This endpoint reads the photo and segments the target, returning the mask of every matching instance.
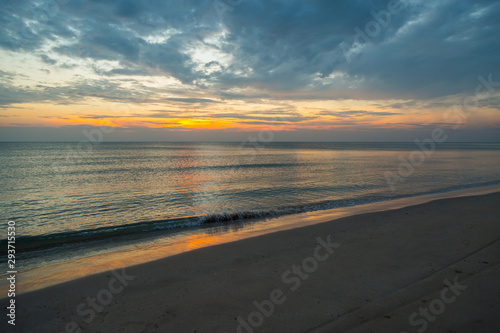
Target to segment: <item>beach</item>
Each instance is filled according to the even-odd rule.
[[[204,332],[380,332],[414,332],[424,329],[429,332],[444,332],[496,331],[500,328],[499,312],[500,288],[497,282],[500,276],[500,210],[498,206],[500,192],[486,195],[449,198],[397,209],[344,217],[333,221],[281,231],[199,249],[131,267],[105,272],[19,295],[16,299],[16,332]],[[1,325],[3,332],[12,328],[4,320]],[[2,306],[6,307],[6,299],[2,299]]]
[[[245,1],[241,0],[99,1],[40,0],[36,1],[4,1],[0,15],[0,213],[0,305],[3,309],[0,332],[179,333],[282,333],[377,332],[415,333],[500,332],[500,37],[500,1]]]

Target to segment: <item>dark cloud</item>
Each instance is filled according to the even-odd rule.
[[[250,120],[255,121],[252,123],[259,124],[263,123],[267,121],[269,124],[274,123],[289,123],[300,122],[313,119],[317,117],[308,116],[304,116],[297,114],[289,114],[285,112],[281,112],[275,116],[261,116],[250,114],[224,113],[216,113],[207,115],[211,118],[237,119]],[[249,122],[240,122],[243,123],[251,123]]]
[[[18,103],[41,102],[49,102],[57,104],[72,104],[83,100],[88,97],[95,97],[109,102],[130,103],[143,103],[158,102],[151,95],[155,89],[145,90],[131,90],[122,87],[119,82],[102,79],[96,80],[82,79],[71,81],[68,85],[53,86],[43,85],[37,85],[33,87],[8,84],[0,85],[0,105],[6,105]]]
[[[359,75],[366,78],[366,86],[381,92],[391,91],[396,96],[407,98],[432,98],[462,93],[472,93],[478,82],[478,76],[493,73],[495,77],[499,77],[499,65],[500,39],[493,37],[500,32],[500,24],[493,21],[500,15],[500,3],[493,1],[474,2],[470,1],[438,1],[432,3],[431,8],[424,7],[411,17],[414,23],[409,25],[395,38],[381,45],[368,46],[346,70],[351,75]]]
[[[121,118],[179,118],[183,117],[182,112],[176,111],[171,111],[173,112],[163,113],[140,114],[137,113],[124,115],[92,115],[78,116],[81,118],[86,119],[90,119]]]
[[[351,110],[347,111],[321,111],[317,114],[324,115],[328,115],[338,117],[349,117],[368,116],[388,116],[399,115],[402,113],[388,112],[377,112],[361,110]]]
[[[495,96],[491,97],[481,100],[478,104],[479,107],[486,107],[498,109],[500,110],[500,97],[498,96]]]
[[[166,100],[177,102],[185,103],[189,104],[196,103],[221,103],[218,101],[209,99],[199,98],[166,98]]]
[[[122,115],[116,115],[112,114],[104,115],[80,115],[79,118],[85,119],[126,118],[164,118],[168,119],[189,118],[206,118],[229,119],[235,119],[248,120],[248,122],[243,121],[239,123],[248,123],[261,124],[266,122],[270,124],[275,123],[295,123],[318,118],[311,116],[302,116],[299,114],[283,112],[274,116],[261,116],[253,114],[225,113],[213,113],[209,112],[193,114],[187,113],[180,111],[165,111],[159,110],[160,112],[141,114],[137,113]],[[55,118],[62,119],[64,118],[51,116],[45,118]]]
[[[45,63],[52,65],[56,64],[57,62],[57,61],[51,58],[44,54],[40,55],[41,60]]]
[[[454,0],[420,1],[401,0],[402,11],[385,17],[389,1],[376,0],[358,1],[338,1],[260,0],[244,1],[221,16],[215,11],[213,0],[193,0],[99,1],[93,0],[71,1],[55,6],[50,1],[6,1],[0,10],[0,49],[37,54],[45,64],[69,69],[75,64],[59,63],[58,56],[64,55],[78,61],[116,60],[115,68],[105,70],[94,68],[106,83],[81,87],[83,95],[111,100],[136,98],[113,94],[119,90],[112,81],[114,75],[131,76],[142,75],[171,76],[202,91],[207,91],[222,99],[277,98],[302,99],[430,99],[473,92],[479,75],[491,75],[500,81],[500,19],[500,3],[496,1],[464,1]],[[48,98],[47,94],[58,95],[65,104],[68,97],[79,97],[72,87],[54,88],[50,93],[27,91],[26,97],[13,86],[6,89],[14,92],[13,96],[2,94],[2,105],[19,101]],[[185,103],[215,103],[215,100],[186,97],[166,100]],[[230,60],[206,58],[200,62],[210,51],[226,55]],[[232,88],[249,89],[249,93],[236,91]],[[412,105],[407,103],[393,105],[398,108]],[[151,96],[140,101],[156,99]],[[48,47],[51,54],[44,54]]]
[[[407,102],[400,102],[387,105],[382,106],[383,108],[387,107],[396,108],[406,108],[415,106],[418,103],[415,101],[409,101]]]

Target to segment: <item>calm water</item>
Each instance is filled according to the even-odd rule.
[[[69,243],[84,244],[100,239],[147,235],[156,232],[174,232],[211,223],[280,215],[352,205],[407,196],[492,184],[500,182],[500,144],[443,144],[407,177],[391,190],[384,173],[389,171],[396,174],[402,157],[407,160],[410,153],[419,149],[412,143],[272,143],[261,149],[242,148],[239,143],[104,143],[83,151],[74,143],[0,143],[1,212],[5,223],[2,227],[2,252],[5,247],[6,221],[16,220],[18,250],[31,253]]]

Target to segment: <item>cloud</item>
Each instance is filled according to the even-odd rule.
[[[220,103],[219,101],[211,100],[212,99],[196,98],[166,98],[166,100],[178,102],[191,104],[196,103]]]
[[[180,126],[182,125],[176,122],[168,122],[152,121],[142,121],[145,123],[149,123],[159,125],[175,125]]]
[[[493,74],[493,78],[500,78],[500,20],[500,3],[496,1],[478,1],[438,0],[434,1],[402,0],[403,9],[379,26],[379,33],[368,36],[367,27],[378,23],[373,14],[387,10],[387,1],[334,1],[264,0],[244,1],[221,18],[214,9],[212,0],[132,1],[128,0],[108,1],[83,0],[67,2],[51,9],[48,1],[35,2],[7,1],[0,19],[0,49],[35,54],[52,74],[56,69],[83,70],[85,65],[93,69],[94,83],[86,85],[55,84],[44,91],[21,90],[14,85],[5,87],[14,95],[2,94],[2,105],[35,100],[56,100],[60,103],[69,103],[87,96],[106,100],[167,101],[185,103],[217,103],[221,100],[241,99],[338,100],[353,99],[357,100],[394,99],[407,101],[393,104],[395,108],[411,107],[415,100],[426,100],[474,92],[478,75]],[[135,78],[140,76],[172,78],[189,87],[186,96],[167,97],[158,89],[151,89],[137,80],[136,85],[143,91],[126,93],[116,82],[116,78]],[[360,38],[359,31],[367,35]],[[192,95],[212,97],[201,98]]]
[[[177,118],[175,119],[182,118],[188,118],[193,117],[193,115],[185,114],[181,111],[172,111],[174,112],[158,113],[150,113],[146,114],[136,113],[124,115],[84,115],[79,117],[83,119],[93,119],[120,118]]]
[[[406,108],[415,106],[418,103],[415,101],[409,101],[407,102],[400,102],[387,105],[388,106],[392,108]],[[385,105],[384,107],[386,107]]]
[[[65,85],[51,86],[52,85],[39,84],[33,87],[16,85],[8,82],[3,84],[0,93],[0,105],[8,105],[18,103],[49,102],[59,104],[72,104],[81,102],[87,98],[97,98],[107,102],[135,104],[162,102],[170,100],[179,102],[190,103],[214,103],[218,102],[208,99],[186,98],[169,98],[165,99],[158,95],[156,88],[140,86],[140,89],[131,89],[123,84],[128,83],[138,83],[134,80],[109,80],[104,78],[94,79],[85,79],[79,78],[69,82]],[[10,76],[6,74],[8,80]]]
[[[386,116],[401,115],[401,113],[389,112],[376,112],[372,111],[356,110],[350,110],[348,111],[321,111],[317,114],[339,117],[349,117],[370,116]]]
[[[53,65],[57,63],[57,61],[51,58],[44,54],[42,54],[39,56],[44,63],[51,65]]]

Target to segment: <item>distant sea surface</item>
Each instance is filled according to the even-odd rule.
[[[413,143],[271,143],[254,149],[251,144],[229,143],[103,143],[91,146],[80,146],[76,143],[0,143],[0,174],[1,188],[0,209],[2,213],[1,242],[2,252],[6,249],[7,221],[16,221],[18,251],[36,256],[42,251],[70,244],[84,245],[95,241],[131,237],[139,238],[156,233],[172,233],[189,228],[199,228],[207,225],[262,220],[268,217],[363,204],[378,201],[500,183],[500,144],[462,143],[437,144],[435,151],[425,154]],[[391,187],[386,178],[395,176],[401,181]]]

